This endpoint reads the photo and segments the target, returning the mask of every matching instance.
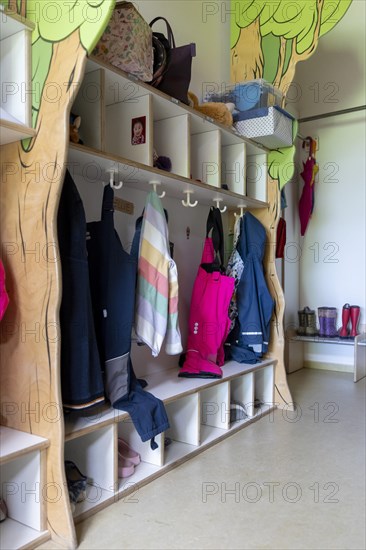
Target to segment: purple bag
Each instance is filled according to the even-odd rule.
[[[194,43],[178,47],[176,47],[173,32],[169,23],[164,17],[156,17],[150,23],[151,28],[158,20],[162,20],[166,23],[168,39],[161,33],[153,32],[153,39],[154,61],[154,75],[150,84],[170,96],[175,98],[188,105],[189,104],[188,93],[191,77],[191,71],[192,59],[196,54],[196,47]]]

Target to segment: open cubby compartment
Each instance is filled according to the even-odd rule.
[[[268,170],[267,151],[248,143],[246,145],[246,194],[248,197],[266,202],[267,200],[267,184]]]
[[[152,101],[152,95],[145,91],[145,95],[114,103],[106,106],[105,121],[105,151],[136,162],[149,166],[153,166],[153,124]],[[138,129],[138,135],[134,134],[134,128]]]
[[[123,439],[133,451],[139,453],[141,460],[139,464],[134,467],[132,475],[124,478],[118,478],[118,491],[119,495],[134,492],[138,489],[140,481],[155,477],[160,470],[163,464],[164,446],[164,439],[163,434],[159,434],[154,438],[159,448],[151,450],[150,440],[143,442],[135,428],[130,416],[127,413],[124,418],[117,423],[117,438]],[[118,442],[117,440],[116,451],[117,462],[118,460]]]
[[[153,114],[154,120],[153,127],[153,148],[157,155],[167,157],[171,160],[171,172],[180,176],[190,178],[190,115],[187,113],[182,114],[178,112],[175,104],[159,96],[153,96]]]
[[[116,427],[114,423],[101,428],[65,442],[64,458],[74,463],[82,474],[88,477],[87,491],[87,496],[85,500],[76,504],[76,508],[74,514],[74,518],[99,505],[104,501],[113,497],[117,479],[116,444]]]
[[[254,415],[264,413],[274,406],[274,365],[269,365],[254,371]]]
[[[201,428],[201,445],[215,439],[224,433],[230,426],[230,381],[225,381],[200,391]]]
[[[15,15],[4,14],[0,9],[0,53],[1,69],[0,73],[1,95],[0,104],[3,111],[0,118],[12,122],[16,122],[27,126],[31,126],[31,89],[30,83],[31,51],[31,32],[33,27],[33,23],[27,24],[19,17]]]
[[[166,437],[169,438],[165,443],[165,448],[164,465],[175,462],[184,456],[195,450],[200,444],[200,397],[197,392],[180,398],[165,405],[169,421],[170,427],[165,433]]]
[[[209,185],[219,188],[221,188],[221,131],[219,129],[215,130],[205,131],[201,133],[191,133],[191,176],[193,180],[198,180]]]
[[[246,146],[245,142],[231,143],[224,134],[222,137],[221,160],[221,185],[226,184],[228,189],[232,192],[242,195],[246,195]]]
[[[28,547],[43,534],[46,528],[46,518],[45,513],[46,505],[44,500],[47,495],[45,472],[45,457],[46,451],[40,451],[36,450],[13,459],[0,466],[1,478],[1,496],[7,505],[8,517],[0,526],[0,534],[1,548],[8,549]]]
[[[243,405],[246,416],[247,417],[242,420],[246,420],[254,416],[254,373],[250,372],[231,380],[230,387],[230,403],[232,404],[237,403],[235,404]],[[232,425],[236,425],[236,422],[233,422]]]
[[[118,438],[122,438],[130,447],[132,449],[140,454],[141,459],[141,463],[146,463],[159,467],[163,465],[164,441],[162,434],[157,435],[154,439],[158,446],[158,448],[154,450],[151,449],[150,440],[143,442],[140,436],[136,430],[130,416],[126,415],[117,425],[117,430]],[[136,467],[136,471],[140,468],[141,464]]]
[[[88,70],[88,66],[78,93],[72,106],[71,113],[81,117],[81,123],[79,133],[80,138],[84,145],[95,148],[99,150],[104,150],[105,134],[105,108],[104,104],[105,72],[103,69],[94,69]]]

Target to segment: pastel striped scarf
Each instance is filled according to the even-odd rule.
[[[147,195],[141,232],[138,266],[135,321],[135,329],[137,337],[151,348],[153,357],[158,355],[166,335],[165,350],[167,354],[174,355],[182,352],[181,338],[178,321],[178,284],[177,267],[170,255],[168,229],[165,214],[160,199],[153,190]]]

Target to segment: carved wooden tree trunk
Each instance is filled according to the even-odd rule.
[[[64,176],[69,137],[69,110],[83,75],[86,53],[80,43],[78,29],[65,40],[54,45],[51,64],[44,90],[36,129],[37,133],[28,151],[23,150],[20,142],[10,144],[1,148],[1,216],[0,220],[2,251],[2,256],[6,271],[10,302],[7,313],[1,324],[1,365],[0,374],[3,398],[1,423],[20,430],[47,437],[50,441],[47,477],[47,487],[40,487],[40,498],[46,500],[48,508],[48,527],[56,539],[67,547],[75,547],[76,541],[73,521],[67,504],[68,494],[64,471],[64,429],[59,371],[60,346],[59,308],[61,293],[61,278],[57,239],[57,210]],[[47,86],[53,82],[61,92],[56,102],[47,95]],[[58,532],[53,528],[57,518]]]
[[[255,209],[250,212],[262,223],[266,230],[267,238],[267,244],[263,262],[267,285],[271,295],[275,302],[273,315],[271,321],[271,332],[267,357],[277,358],[277,363],[275,377],[275,401],[280,408],[285,407],[289,410],[294,410],[291,394],[288,386],[284,360],[284,332],[283,323],[285,304],[283,291],[278,277],[275,263],[276,241],[277,227],[280,216],[280,193],[278,185],[278,181],[269,178],[268,183],[268,199],[269,207],[262,209]]]
[[[261,39],[259,21],[257,18],[252,24],[247,27],[240,30],[239,39],[231,51],[231,82],[235,83],[254,79],[261,78],[263,74],[263,67],[264,61],[261,46]]]

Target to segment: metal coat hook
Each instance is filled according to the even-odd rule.
[[[224,206],[221,210],[220,205],[220,201],[221,203],[223,199],[219,198],[215,198],[214,200],[213,198],[213,202],[217,203],[216,204],[216,209],[217,207],[220,211],[222,213],[226,212],[227,208],[227,206]]]
[[[234,213],[234,216],[237,217],[242,217],[244,212],[244,210],[246,207],[246,205],[244,204],[238,204],[237,206],[240,210],[240,214]]]
[[[153,181],[149,181],[149,184],[153,186],[153,189],[156,194],[157,192],[157,186],[161,185],[161,183],[160,181],[152,180]],[[164,190],[160,195],[158,193],[158,196],[160,199],[165,197],[166,193]]]
[[[118,170],[112,169],[110,169],[106,171],[110,174],[110,178],[109,183],[112,189],[117,189],[115,190],[122,188],[123,184],[123,183],[121,180],[117,186],[114,182],[114,178],[116,171],[118,174]]]
[[[191,203],[190,200],[190,195],[194,193],[193,191],[188,190],[184,190],[183,193],[184,193],[188,196],[187,197],[186,201],[182,200],[182,202],[183,206],[188,207],[195,207],[198,203],[197,199],[194,203]]]

